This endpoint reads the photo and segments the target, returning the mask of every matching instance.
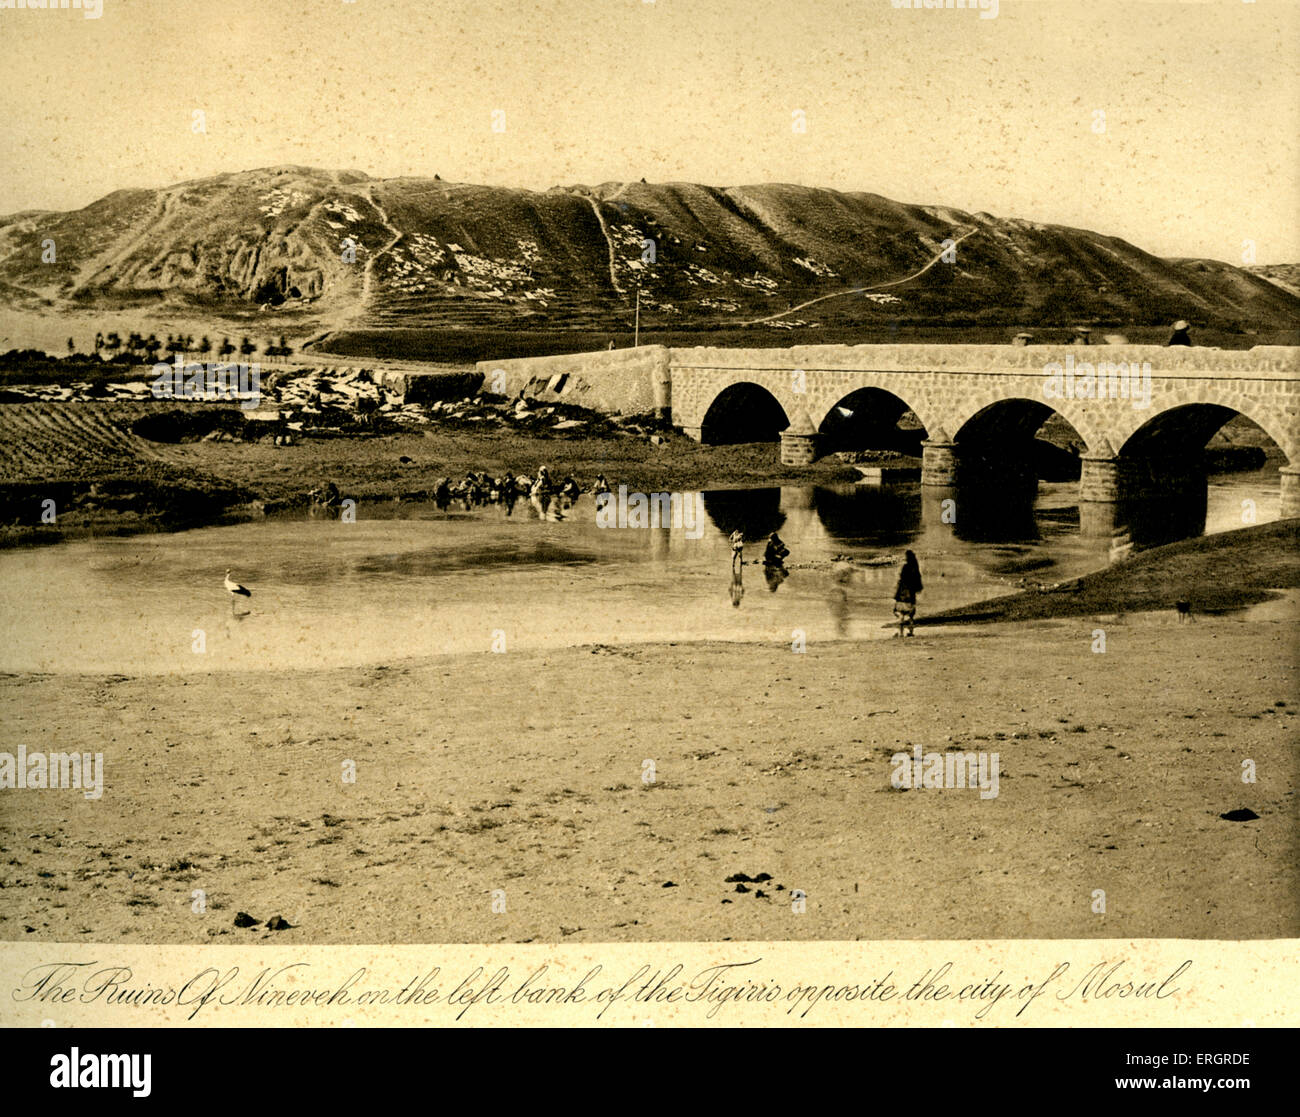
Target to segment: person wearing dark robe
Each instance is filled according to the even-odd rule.
[[[916,611],[917,598],[923,587],[919,566],[914,552],[907,550],[894,595],[894,606],[893,611],[899,619],[899,635],[903,637],[906,626],[906,636],[914,636],[914,623]]]
[[[765,549],[763,560],[763,565],[766,567],[783,568],[784,560],[790,553],[788,548],[779,537],[775,531],[769,535]]]
[[[1179,320],[1173,324],[1171,335],[1165,346],[1186,346],[1190,347],[1192,343],[1190,339],[1189,332],[1190,328],[1189,323],[1184,320]]]

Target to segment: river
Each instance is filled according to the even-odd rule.
[[[713,490],[703,493],[703,529],[598,527],[593,497],[585,496],[559,517],[521,501],[508,517],[502,507],[441,512],[429,505],[387,503],[359,507],[353,524],[334,518],[282,518],[168,534],[115,537],[0,552],[1,670],[9,672],[82,672],[131,675],[380,664],[411,656],[706,639],[784,643],[887,637],[897,563],[908,546],[918,552],[925,581],[921,614],[1013,591],[1024,581],[1053,583],[1106,565],[1113,541],[1080,533],[1075,484],[1041,484],[1031,508],[1014,509],[998,502],[949,524],[941,500],[914,484]],[[1202,527],[1210,533],[1277,518],[1279,501],[1277,468],[1210,478]],[[747,534],[747,562],[761,559],[763,536],[776,529],[791,549],[786,579],[767,578],[761,565],[744,565],[737,586],[727,537],[737,526]],[[221,584],[227,566],[253,596],[233,603]],[[831,563],[840,554],[889,563],[846,570]],[[1197,535],[1203,512],[1193,506],[1183,518]]]

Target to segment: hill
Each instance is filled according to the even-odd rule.
[[[721,188],[688,184],[610,183],[535,191],[294,167],[278,167],[216,176],[159,189],[122,189],[72,213],[31,212],[0,218],[0,306],[33,312],[146,306],[231,315],[272,309],[305,328],[615,328],[629,324],[639,288],[642,323],[668,329],[733,328],[769,318],[768,328],[814,323],[825,328],[909,323],[1159,325],[1181,317],[1221,329],[1287,329],[1300,322],[1300,296],[1266,277],[1216,261],[1159,259],[1114,236],[940,207],[902,204],[877,195],[777,184]],[[954,261],[935,260],[956,241]]]
[[[1255,265],[1245,269],[1250,273],[1261,277],[1292,294],[1300,296],[1300,264],[1276,264],[1272,265]]]

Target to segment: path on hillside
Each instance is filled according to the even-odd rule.
[[[373,269],[380,256],[389,251],[401,240],[404,234],[392,224],[386,211],[374,197],[374,185],[368,185],[364,193],[367,200],[378,215],[382,224],[392,235],[391,239],[377,251],[370,254],[364,266],[360,304],[362,315],[368,306],[373,280]]]
[[[587,199],[592,208],[608,247],[610,276],[611,284],[617,294],[624,294],[618,283],[616,272],[616,252],[603,215],[600,210],[598,200],[587,194]]]
[[[845,290],[813,298],[781,312],[741,323],[745,326],[755,325],[781,318],[807,307],[829,299],[864,293],[905,283],[922,275],[941,260],[947,249],[943,249],[936,256],[915,272],[903,278],[878,284]],[[979,230],[973,227],[953,241],[952,248]]]

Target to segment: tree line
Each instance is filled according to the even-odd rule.
[[[124,338],[116,330],[108,333],[96,332],[91,354],[109,361],[123,358],[157,363],[162,352],[168,361],[179,357],[183,362],[194,358],[206,364],[210,356],[221,362],[229,362],[237,358],[245,363],[259,352],[258,346],[244,335],[237,344],[224,336],[218,346],[206,335],[196,340],[193,335],[168,334],[165,341],[152,332],[146,336],[138,332],[132,332]],[[262,356],[271,361],[282,360],[295,352],[282,334],[277,344],[274,340],[267,340],[260,350]],[[73,337],[66,339],[69,358],[80,355]]]

